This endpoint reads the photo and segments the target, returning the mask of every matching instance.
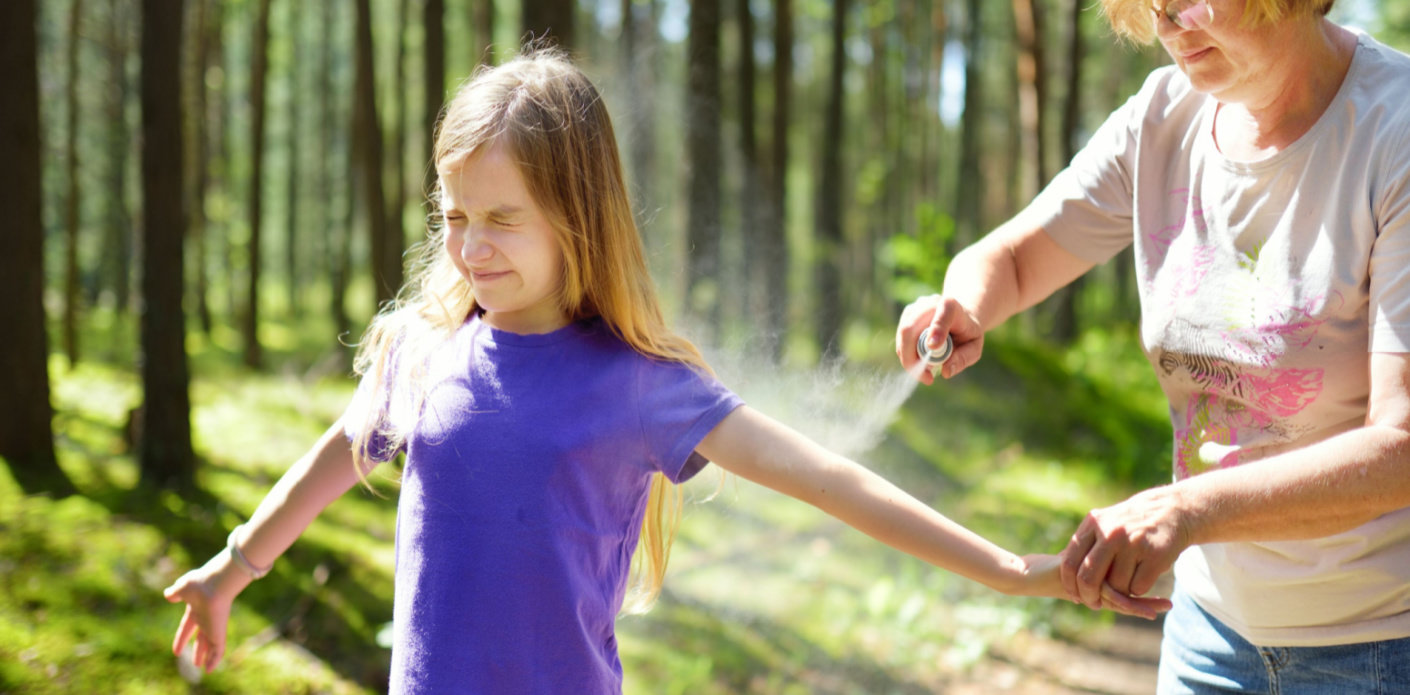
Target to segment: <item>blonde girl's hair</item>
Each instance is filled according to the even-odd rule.
[[[558,49],[535,48],[498,67],[483,69],[459,89],[442,112],[435,136],[434,163],[460,161],[495,144],[506,145],[515,158],[531,195],[552,224],[564,256],[558,306],[571,321],[597,317],[619,338],[646,357],[689,365],[707,374],[712,373],[696,346],[669,330],[663,318],[633,216],[613,130],[605,104],[588,78]],[[417,413],[422,401],[425,358],[477,309],[473,293],[444,252],[439,186],[432,193],[427,237],[414,252],[406,283],[397,297],[373,319],[355,357],[354,370],[373,383],[373,394],[409,391]],[[653,475],[624,611],[646,611],[659,595],[680,513],[681,491],[660,473]],[[352,445],[361,470],[366,470],[374,434],[381,451],[398,448],[405,440],[405,427],[386,428],[377,409],[371,407]],[[397,354],[395,379],[386,379],[394,346]]]
[[[1114,31],[1120,36],[1136,43],[1147,44],[1156,38],[1153,9],[1157,9],[1165,0],[1101,0],[1100,5]],[[1336,0],[1246,0],[1242,24],[1248,28],[1290,17],[1305,16],[1326,16]]]

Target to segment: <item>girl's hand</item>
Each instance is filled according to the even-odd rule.
[[[1036,554],[1020,557],[1020,576],[1016,585],[1006,593],[1069,599],[1069,595],[1063,585],[1060,574],[1061,559],[1058,555]],[[1153,619],[1171,608],[1169,599],[1153,597],[1129,596],[1116,590],[1108,584],[1102,587],[1100,608],[1117,611],[1124,614],[1147,619]]]
[[[227,551],[222,551],[202,567],[186,573],[163,592],[169,603],[186,603],[185,612],[179,624],[173,644],[173,654],[179,657],[194,637],[196,643],[193,664],[207,672],[212,671],[224,655],[228,620],[234,598],[249,582],[250,578],[231,562]]]
[[[898,323],[896,335],[896,353],[904,369],[915,374],[922,383],[932,384],[936,376],[918,366],[920,359],[916,351],[917,342],[921,333],[929,327],[933,345],[943,345],[945,335],[953,340],[954,351],[941,367],[939,377],[951,378],[978,361],[983,349],[984,330],[969,310],[954,298],[940,295],[930,295],[917,299],[905,308]]]

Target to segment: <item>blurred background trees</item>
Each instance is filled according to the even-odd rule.
[[[828,356],[885,354],[899,306],[937,288],[951,254],[1021,208],[1164,56],[1157,48],[1122,45],[1080,0],[771,0],[359,0],[311,3],[281,0],[33,0],[6,4],[5,79],[14,82],[5,112],[5,151],[38,173],[9,169],[12,224],[4,256],[19,336],[5,367],[35,383],[11,391],[11,406],[36,420],[4,440],[10,463],[47,468],[44,446],[11,444],[42,430],[47,391],[36,379],[35,356],[57,350],[69,365],[97,359],[150,370],[131,428],[156,483],[189,485],[189,433],[183,436],[186,348],[193,340],[238,354],[247,369],[343,369],[360,328],[401,283],[404,250],[423,236],[435,115],[447,94],[480,64],[505,60],[529,36],[546,37],[568,48],[604,91],[615,118],[640,225],[663,296],[691,335],[726,349],[757,350],[774,362],[806,365]],[[1135,321],[1135,302],[1128,261],[1118,258],[1011,329],[1061,346],[1087,329]],[[1345,0],[1338,15],[1402,46],[1410,32],[1410,12],[1401,3]],[[266,318],[307,318],[301,329],[321,334],[292,338]],[[316,357],[287,348],[308,339],[326,346]]]

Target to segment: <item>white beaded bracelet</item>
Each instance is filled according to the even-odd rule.
[[[237,537],[243,528],[243,525],[239,525],[232,530],[227,540],[227,547],[235,563],[251,575],[252,579],[258,579],[264,576],[272,569],[272,565],[268,567],[260,568],[252,564],[243,554],[240,550],[237,543]]]

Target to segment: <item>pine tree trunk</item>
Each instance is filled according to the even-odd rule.
[[[749,0],[736,0],[735,11],[739,35],[738,89],[737,93],[741,168],[739,195],[740,205],[740,229],[743,281],[730,284],[736,286],[738,314],[750,323],[751,333],[757,334],[763,327],[760,319],[764,314],[758,299],[764,296],[764,265],[759,253],[754,252],[754,242],[761,229],[760,193],[761,165],[757,137],[757,114],[755,92],[757,85],[757,69],[754,45],[756,38],[754,19]]]
[[[983,31],[982,18],[983,0],[968,0],[964,41],[966,57],[964,102],[960,136],[961,150],[955,203],[952,207],[955,211],[957,233],[961,247],[968,245],[982,234],[980,212],[983,191],[980,161],[983,124],[984,95],[981,52]]]
[[[353,173],[356,190],[363,203],[366,222],[368,226],[376,304],[379,308],[394,296],[401,283],[400,257],[390,252],[387,208],[383,178],[383,157],[381,133],[376,108],[374,64],[370,0],[356,0],[355,54],[355,102],[353,118]]]
[[[139,450],[141,478],[145,485],[187,490],[193,487],[195,459],[191,444],[189,382],[184,344],[185,320],[182,308],[183,285],[182,138],[171,136],[181,130],[180,38],[182,34],[182,0],[143,0],[141,26],[142,159],[143,199],[141,365],[144,398]]]
[[[494,36],[495,14],[494,0],[471,0],[472,6],[472,24],[475,42],[473,59],[474,64],[482,64],[491,65],[495,64],[493,46]]]
[[[8,226],[0,238],[0,288],[7,300],[0,303],[0,324],[12,331],[9,339],[0,342],[0,400],[0,455],[23,490],[29,494],[48,493],[59,497],[73,493],[73,486],[58,466],[54,452],[43,295],[44,288],[41,156],[38,67],[37,9],[36,0],[10,0],[0,4],[0,93],[6,94],[6,107],[0,110],[0,150],[6,153],[6,165],[0,168],[0,207],[7,215]]]
[[[80,357],[78,336],[80,272],[78,257],[80,218],[80,191],[77,139],[80,107],[78,98],[80,73],[78,61],[79,29],[84,4],[82,0],[72,0],[69,11],[67,54],[67,83],[66,87],[67,119],[65,152],[67,188],[65,206],[65,268],[63,330],[64,349],[71,368],[77,364]]]
[[[249,182],[249,200],[248,285],[243,317],[244,349],[244,364],[258,370],[262,365],[262,347],[258,336],[259,314],[259,291],[262,263],[262,213],[264,173],[264,139],[266,112],[266,85],[268,58],[269,16],[271,0],[259,0],[252,47],[253,65],[250,89],[252,120],[250,143],[251,153],[251,176]]]
[[[434,183],[434,149],[436,123],[444,103],[446,74],[445,61],[444,0],[426,0],[423,9],[423,30],[424,34],[423,53],[424,102],[423,107],[423,127],[426,139],[422,163],[427,169],[425,176],[428,180],[423,182],[423,190],[429,191]]]
[[[574,16],[575,0],[522,0],[521,7],[522,35],[531,35],[536,38],[548,37],[552,42],[570,52],[577,48]]]
[[[788,282],[790,264],[787,237],[787,178],[789,159],[788,131],[790,123],[793,35],[792,0],[776,0],[774,43],[775,64],[773,77],[774,109],[772,121],[768,216],[763,235],[766,270],[766,293],[768,328],[775,335],[769,350],[770,357],[774,363],[781,362],[787,342],[790,300]]]
[[[190,242],[193,246],[190,254],[195,266],[195,281],[189,289],[191,304],[195,309],[201,330],[208,336],[211,328],[209,310],[205,297],[208,281],[206,269],[206,223],[205,202],[209,176],[207,101],[206,72],[210,66],[213,25],[208,13],[210,0],[195,0],[192,27],[189,35],[193,45],[187,60],[183,62],[187,70],[185,86],[190,105],[186,118],[189,196],[187,203]]]
[[[127,198],[127,174],[131,141],[129,137],[126,109],[128,96],[127,59],[130,37],[130,17],[123,12],[121,0],[110,0],[105,42],[108,68],[106,110],[106,154],[103,238],[101,260],[103,282],[113,294],[114,310],[119,317],[124,316],[131,306],[132,283],[131,278],[133,239],[132,221]]]
[[[296,318],[301,315],[301,298],[300,288],[302,276],[299,266],[299,244],[303,236],[300,223],[300,185],[302,177],[301,134],[301,105],[304,93],[299,82],[300,67],[303,63],[301,52],[301,43],[306,14],[306,3],[296,2],[290,6],[290,11],[295,15],[290,24],[289,42],[292,59],[289,66],[290,95],[288,105],[289,128],[288,133],[288,177],[286,210],[285,267],[287,278],[287,300],[289,315]]]
[[[688,173],[688,204],[686,310],[688,314],[707,322],[710,343],[717,342],[720,319],[720,217],[721,151],[720,8],[717,0],[694,0],[691,4],[687,50],[687,88],[685,109]]]
[[[833,7],[831,68],[821,147],[822,157],[817,197],[815,226],[818,236],[816,246],[816,338],[825,358],[841,354],[841,340],[846,314],[843,302],[841,262],[844,249],[842,177],[843,167],[844,96],[843,89],[846,65],[845,42],[849,0],[834,0]]]

